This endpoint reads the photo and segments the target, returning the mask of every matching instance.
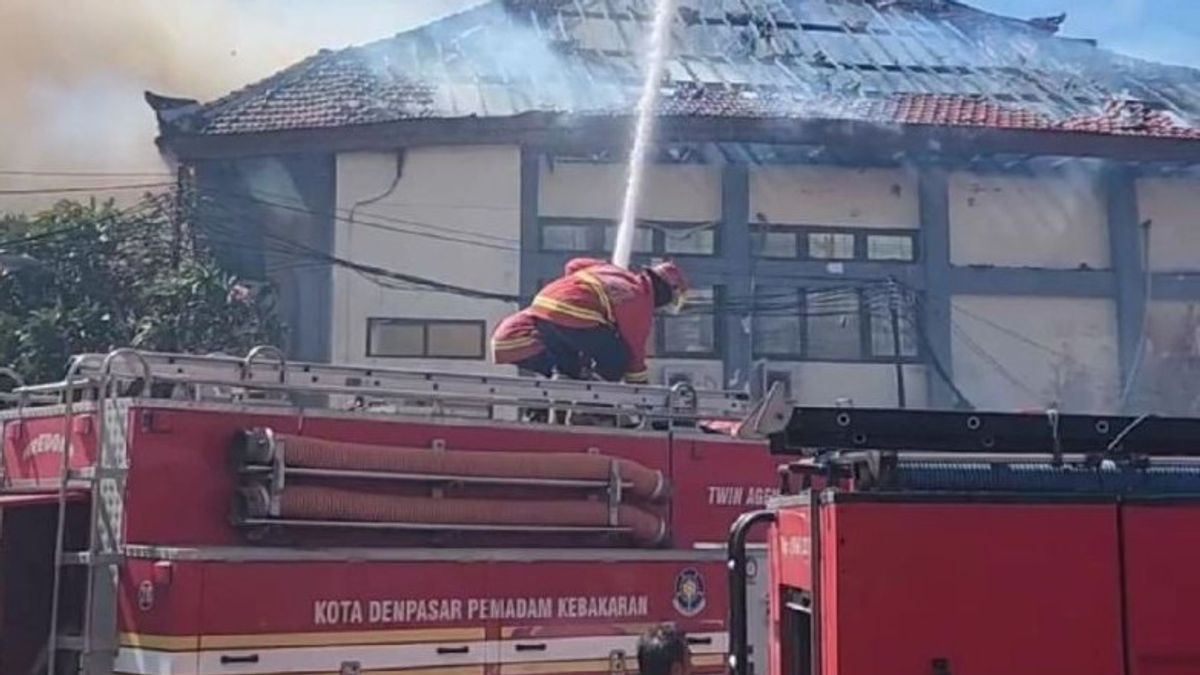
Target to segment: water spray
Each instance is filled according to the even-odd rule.
[[[663,73],[670,46],[670,28],[674,12],[675,0],[657,0],[645,79],[638,104],[634,140],[630,158],[626,189],[620,223],[616,234],[612,262],[619,267],[626,268],[630,267],[637,216],[645,170],[646,159],[654,129]]]

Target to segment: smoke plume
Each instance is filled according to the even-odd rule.
[[[382,37],[479,1],[447,0],[420,2],[385,0],[96,0],[4,0],[0,5],[0,88],[4,93],[0,114],[0,171],[161,172],[165,168],[152,141],[157,132],[153,114],[142,98],[143,91],[207,100],[258,80],[322,48],[338,48]],[[24,189],[63,185],[63,177],[0,176],[0,189]],[[74,177],[72,184],[106,184],[91,178]],[[14,200],[1,197],[0,210],[10,210]]]

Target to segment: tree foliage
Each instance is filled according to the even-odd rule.
[[[186,236],[186,211],[168,195],[149,197],[131,209],[119,209],[112,203],[61,202],[50,210],[31,216],[0,217],[0,365],[12,365],[31,382],[61,378],[70,355],[82,352],[103,352],[119,346],[198,353],[241,352],[258,343],[280,344],[283,332],[274,312],[274,296],[269,287],[246,285],[220,268],[210,250]]]

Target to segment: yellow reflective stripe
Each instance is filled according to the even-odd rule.
[[[514,349],[539,344],[539,341],[531,337],[515,338],[503,340],[492,340],[493,347],[499,349]]]
[[[604,316],[597,312],[542,296],[537,296],[533,302],[534,306],[554,312],[556,312],[582,320],[600,323],[608,323]]]
[[[626,380],[632,382],[649,382],[649,369],[640,371],[628,373],[624,376]]]
[[[599,279],[589,272],[583,271],[577,273],[578,278],[590,287],[596,294],[603,308],[605,316],[609,323],[615,323],[615,318],[612,307],[611,301],[602,283]]]

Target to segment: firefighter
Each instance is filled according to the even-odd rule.
[[[593,373],[606,381],[647,382],[646,345],[651,333],[655,308],[666,308],[676,311],[683,306],[687,290],[687,281],[679,267],[672,262],[663,262],[641,270],[627,270],[602,260],[576,259],[568,263],[563,276],[547,285],[535,298],[531,306],[510,318],[517,326],[526,320],[521,315],[527,313],[533,320],[534,331],[517,335],[530,337],[542,345],[543,353],[554,362],[554,370],[568,377],[584,378]],[[510,327],[506,327],[504,343],[522,345],[520,338],[514,344]]]
[[[557,373],[572,379],[585,379],[583,355],[576,350],[565,348],[561,341],[545,342],[543,331],[539,330],[539,320],[527,308],[511,315],[500,322],[493,334],[491,342],[494,363],[507,364],[551,378]]]

